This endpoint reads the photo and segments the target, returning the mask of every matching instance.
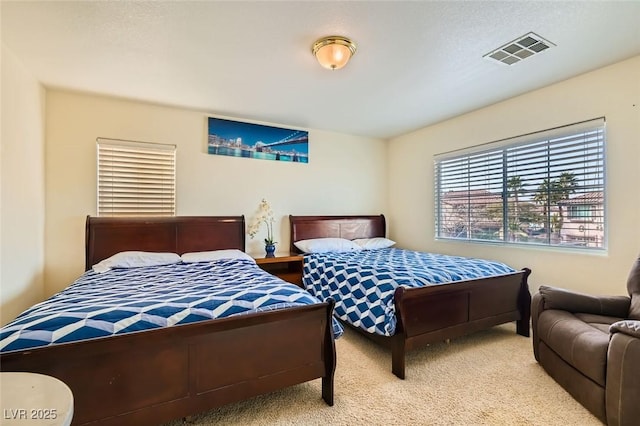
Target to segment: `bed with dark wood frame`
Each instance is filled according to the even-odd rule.
[[[389,337],[367,332],[359,328],[350,326],[376,342],[391,349],[392,355],[392,372],[401,379],[405,379],[405,358],[407,351],[429,343],[446,340],[504,323],[516,321],[516,332],[523,336],[529,337],[530,309],[531,298],[527,281],[530,271],[527,267],[510,275],[506,275],[417,288],[397,288],[394,295],[397,323],[395,335]],[[336,237],[348,239],[380,237],[386,237],[386,224],[384,215],[366,216],[296,216],[290,215],[291,253],[301,253],[293,243],[301,240],[317,238]]]
[[[336,359],[332,323],[332,302],[237,316],[108,337],[0,354],[0,370],[5,371],[24,371],[41,373],[56,377],[69,385],[74,397],[74,424],[94,423],[120,425],[155,424],[205,411],[216,407],[322,377],[322,397],[328,405],[333,405],[333,384]],[[245,251],[245,225],[243,216],[220,217],[110,218],[86,217],[86,269],[117,252],[129,250],[174,252],[180,254],[187,252],[234,248]]]

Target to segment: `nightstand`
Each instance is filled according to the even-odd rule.
[[[259,267],[273,275],[278,277],[286,281],[302,287],[303,256],[301,255],[280,254],[276,253],[274,257],[260,257],[254,256],[256,262]]]

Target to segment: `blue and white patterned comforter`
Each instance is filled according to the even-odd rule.
[[[514,269],[502,263],[479,259],[420,252],[395,248],[384,249],[308,254],[304,255],[303,283],[308,291],[320,299],[325,300],[330,297],[335,300],[335,316],[368,332],[388,336],[395,334],[396,323],[394,299],[394,291],[399,285],[410,288],[513,273]]]
[[[240,259],[225,259],[212,262],[207,262],[121,269],[114,269],[103,274],[87,271],[71,285],[59,293],[27,310],[0,330],[0,352],[4,352],[126,333],[236,315],[319,303],[320,301],[302,289],[267,273],[250,260]],[[336,337],[342,335],[341,325],[334,319],[333,329]]]

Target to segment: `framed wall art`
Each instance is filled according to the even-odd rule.
[[[214,155],[220,155],[291,162],[308,163],[309,159],[308,148],[308,131],[303,131],[255,124],[208,117],[208,153]]]

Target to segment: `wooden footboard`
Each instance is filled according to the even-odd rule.
[[[400,378],[405,379],[405,358],[407,351],[427,344],[461,336],[507,322],[516,321],[516,330],[518,334],[528,337],[529,333],[531,295],[528,288],[527,280],[531,271],[527,268],[513,274],[417,288],[409,288],[399,287],[395,293],[395,302],[397,323],[395,336],[390,337],[376,336],[372,338],[391,348],[392,354],[392,372]]]
[[[240,400],[322,377],[322,397],[328,405],[333,405],[333,386],[336,358],[331,318],[333,310],[332,302],[239,316],[80,342],[62,344],[0,355],[0,370],[5,371],[30,371],[49,375],[64,381],[73,392],[75,402],[73,424],[86,424],[94,422],[117,425],[132,425],[155,424],[197,413]]]

